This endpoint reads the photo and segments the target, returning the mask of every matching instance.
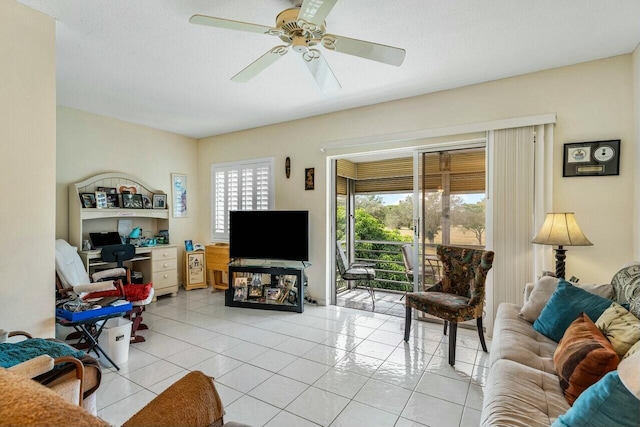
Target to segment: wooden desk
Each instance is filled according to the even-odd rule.
[[[173,297],[177,296],[178,289],[177,260],[177,247],[173,245],[158,245],[150,247],[136,247],[136,254],[133,259],[125,262],[135,270],[142,272],[145,283],[152,282],[154,290],[154,302],[158,296],[169,294]],[[96,267],[105,266],[113,267],[114,263],[106,263],[101,260],[100,250],[92,250],[90,251],[80,251],[79,254],[84,263],[88,273],[90,275],[94,272]]]
[[[214,275],[209,275],[212,279],[212,286],[216,289],[224,290],[229,288],[228,283],[224,282],[224,277],[223,273],[228,274],[228,265],[230,261],[229,256],[229,245],[226,243],[216,243],[205,247],[206,262],[207,270],[212,270]]]

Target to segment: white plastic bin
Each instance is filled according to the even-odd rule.
[[[128,360],[131,331],[132,325],[131,321],[122,317],[108,319],[105,324],[102,332],[98,340],[99,345],[116,364],[124,363]]]

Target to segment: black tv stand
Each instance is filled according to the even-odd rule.
[[[229,288],[226,292],[225,306],[297,312],[302,313],[304,309],[304,287],[306,278],[304,272],[307,264],[284,261],[276,261],[268,260],[264,261],[236,259],[229,264]]]

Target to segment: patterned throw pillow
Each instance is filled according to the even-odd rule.
[[[624,360],[628,358],[632,355],[636,353],[640,353],[640,341],[639,341],[631,347],[627,352],[622,359]]]
[[[626,303],[630,305],[629,311],[640,318],[640,262],[635,261],[624,266],[614,275],[611,281],[613,292],[611,299],[621,304]]]
[[[618,356],[622,358],[634,344],[640,341],[640,319],[637,318],[622,306],[614,302],[607,310],[605,310],[595,323],[606,338],[610,341]]]
[[[589,317],[583,312],[567,329],[554,354],[554,365],[560,381],[560,385],[567,401],[571,406],[581,393],[609,372],[616,369],[620,359],[612,346]]]

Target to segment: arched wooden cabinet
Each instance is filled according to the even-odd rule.
[[[89,240],[89,232],[118,231],[119,220],[129,220],[133,228],[140,227],[144,236],[155,237],[161,229],[169,231],[169,213],[167,197],[164,191],[153,188],[138,178],[124,173],[105,173],[88,178],[83,181],[69,185],[69,243],[77,247],[89,274],[93,269],[107,264],[100,260],[100,250],[83,250],[83,240]],[[156,297],[167,294],[176,296],[178,291],[177,262],[177,246],[168,244],[159,244],[155,246],[145,246],[136,248],[136,256],[132,262],[133,270],[142,272],[144,282],[153,282]],[[104,189],[108,192],[115,192],[119,207],[85,207],[84,200],[88,206],[91,196]],[[137,208],[122,208],[122,192],[136,193],[152,205],[147,208]],[[157,194],[155,208],[153,208],[154,195]]]

